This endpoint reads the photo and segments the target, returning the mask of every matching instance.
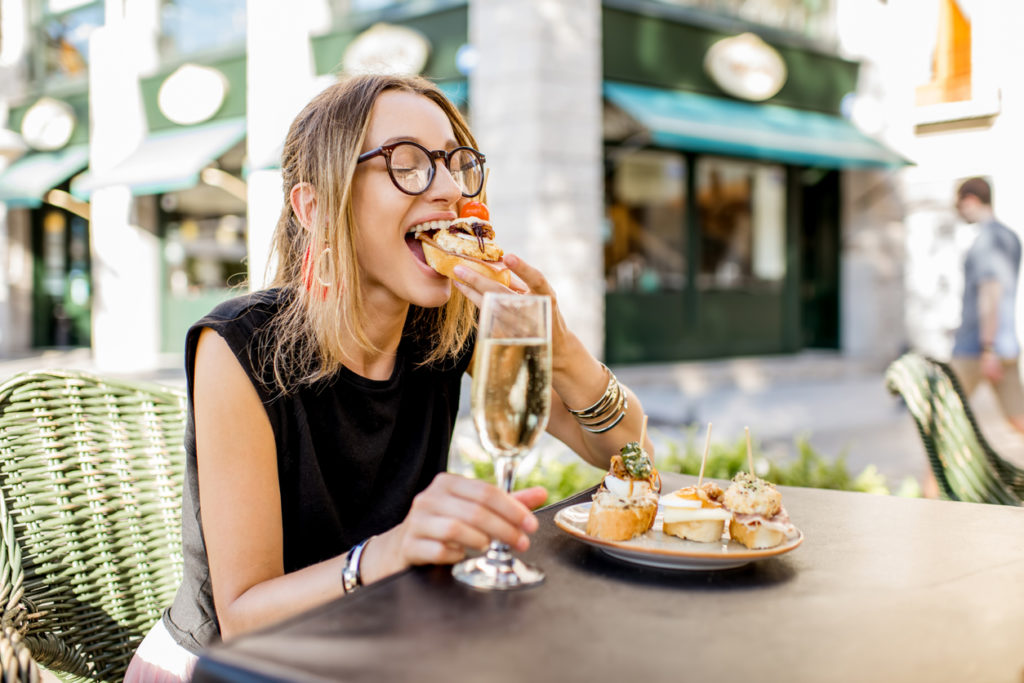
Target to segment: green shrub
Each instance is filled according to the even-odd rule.
[[[761,455],[757,446],[752,444],[754,465],[757,475],[779,485],[855,491],[883,494],[889,494],[885,479],[873,464],[868,466],[855,477],[850,473],[843,453],[834,459],[830,459],[815,450],[805,434],[795,439],[796,455],[794,460],[778,463]],[[705,468],[705,476],[718,479],[731,479],[737,472],[748,470],[746,440],[742,437],[732,444],[713,443],[709,449],[708,459]],[[668,454],[663,458],[659,458],[658,468],[666,472],[677,472],[696,475],[700,472],[701,452],[695,445],[691,434],[681,453],[676,443],[668,443]]]
[[[548,504],[560,501],[596,484],[602,479],[604,471],[581,461],[563,462],[552,459],[540,463],[516,478],[514,489],[519,490],[536,486],[541,486],[548,490]],[[472,464],[472,477],[492,482],[495,482],[493,465],[490,461],[474,460]]]
[[[843,453],[832,460],[815,450],[804,434],[795,439],[796,457],[779,463],[764,457],[755,443],[752,448],[756,474],[779,485],[857,491],[878,494],[890,494],[886,478],[871,464],[855,476],[850,473]],[[552,458],[539,461],[535,467],[521,473],[516,482],[516,490],[533,486],[542,486],[549,491],[548,503],[554,503],[598,483],[605,472],[581,461],[564,462]],[[696,445],[692,431],[684,441],[659,440],[656,465],[660,471],[697,475],[700,470],[702,449]],[[711,443],[704,474],[708,478],[729,480],[738,472],[748,469],[745,437],[733,443]],[[494,482],[493,467],[489,460],[471,459],[471,477]],[[909,476],[899,487],[897,495],[912,497],[920,496],[920,486]]]

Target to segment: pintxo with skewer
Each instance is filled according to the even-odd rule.
[[[702,483],[703,475],[709,450],[712,425],[709,422],[698,482],[696,486],[685,487],[662,497],[660,501],[663,511],[663,533],[684,539],[708,543],[720,541],[723,535],[725,523],[731,519],[731,515],[722,505],[723,491],[715,482]]]
[[[759,549],[775,547],[785,539],[798,534],[782,504],[782,495],[772,484],[756,476],[754,471],[749,431],[748,427],[746,431],[749,472],[739,472],[724,493],[723,506],[732,514],[729,529],[731,538],[751,549]]]
[[[645,442],[647,418],[645,415],[640,441],[627,443],[617,455],[612,456],[609,471],[593,496],[586,529],[587,534],[600,539],[615,541],[629,540],[648,531],[653,525],[658,510],[658,495],[661,489],[661,478],[651,458],[641,445]]]
[[[457,265],[462,265],[507,286],[511,283],[511,272],[502,260],[504,252],[495,241],[495,232],[489,220],[489,211],[483,203],[471,200],[463,205],[459,217],[451,221],[437,220],[418,225],[410,235],[420,242],[425,262],[440,274],[455,280],[454,269]]]

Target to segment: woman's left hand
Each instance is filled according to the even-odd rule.
[[[555,292],[541,272],[515,255],[507,255],[503,261],[513,272],[512,287],[506,287],[462,266],[455,267],[455,275],[465,282],[454,282],[460,291],[478,306],[482,304],[483,293],[494,292],[547,295],[552,298],[552,386],[556,399],[552,403],[547,430],[590,463],[601,468],[607,468],[610,454],[617,452],[623,443],[637,439],[641,432],[643,410],[637,397],[625,386],[627,411],[616,427],[604,433],[585,432],[570,414],[568,408],[580,409],[592,405],[601,398],[609,385],[609,373],[567,326],[558,306]],[[649,453],[654,453],[649,435],[644,444]]]
[[[463,266],[456,266],[454,272],[463,282],[452,280],[456,287],[468,298],[479,307],[482,303],[483,294],[489,292],[546,295],[552,299],[552,337],[553,367],[556,371],[565,364],[559,359],[563,354],[572,352],[580,343],[567,327],[559,309],[555,292],[541,272],[514,254],[507,254],[504,258],[504,262],[513,273],[511,285],[507,287]]]

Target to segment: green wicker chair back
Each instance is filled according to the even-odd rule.
[[[943,496],[951,500],[1012,505],[1022,505],[1024,473],[997,455],[983,437],[957,379],[947,364],[909,352],[890,365],[885,376],[887,386],[892,393],[901,395],[919,430],[931,468]]]
[[[72,680],[120,681],[139,641],[170,603],[181,578],[181,500],[184,465],[183,438],[186,415],[184,393],[164,387],[104,379],[78,372],[46,371],[21,374],[0,385],[0,595],[3,624],[30,650],[36,662]]]

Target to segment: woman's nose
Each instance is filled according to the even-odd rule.
[[[435,161],[435,176],[430,188],[430,195],[445,199],[452,203],[459,201],[462,197],[462,190],[441,158]]]

